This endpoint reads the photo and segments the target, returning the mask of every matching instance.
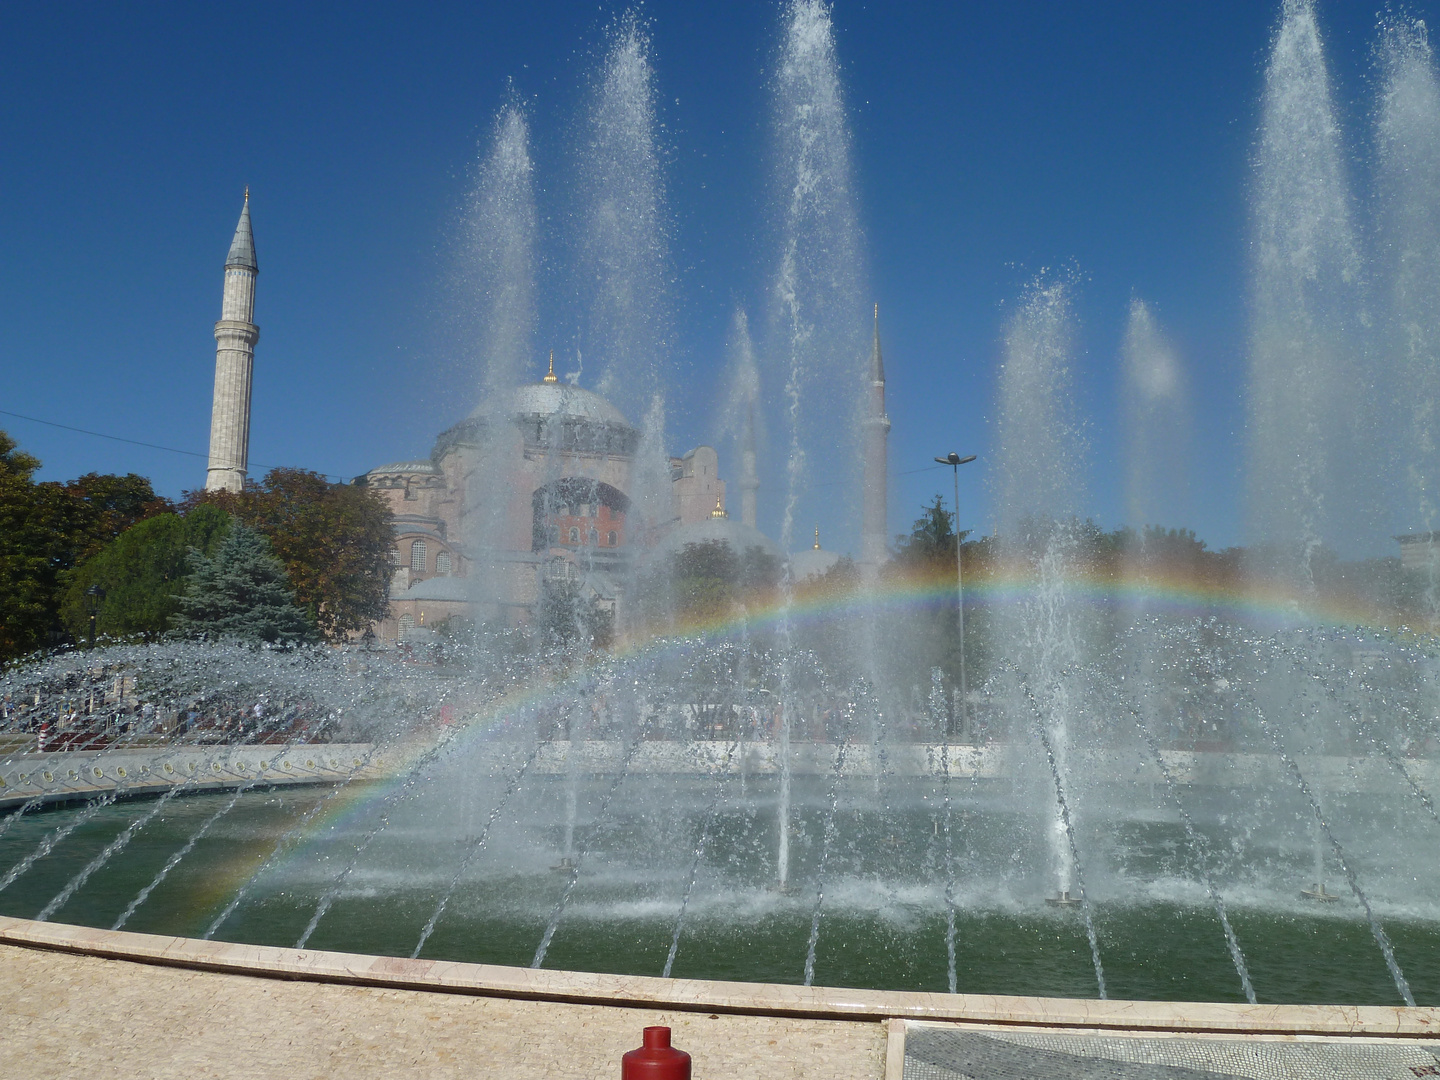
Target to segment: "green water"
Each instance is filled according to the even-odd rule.
[[[734,877],[764,873],[764,815],[722,817],[701,867],[673,972],[677,977],[800,983],[816,895],[813,868],[817,845],[797,844],[795,887],[788,895],[735,887]],[[893,842],[844,888],[827,893],[816,951],[816,984],[943,992],[947,985],[944,908],[905,890],[888,894],[886,860],[920,866],[933,839],[927,826]],[[1279,910],[1231,902],[1230,916],[1261,1002],[1395,1004],[1400,1000],[1368,926],[1353,903]],[[1101,901],[1093,909],[1109,995],[1114,998],[1237,1001],[1244,1000],[1213,909],[1164,901]],[[545,960],[545,967],[658,975],[665,963],[692,849],[683,838],[628,877],[584,868]],[[956,931],[957,985],[961,992],[1094,997],[1097,985],[1082,918],[1076,910],[1049,909],[1036,900],[960,910]],[[309,942],[313,948],[408,956],[466,844],[463,838],[420,845],[404,831],[376,842]],[[252,792],[213,827],[127,924],[126,930],[197,936],[270,854],[278,838],[326,789]],[[494,853],[462,881],[423,956],[528,966],[568,878],[516,844],[497,840]],[[108,928],[133,897],[229,795],[218,793],[176,798],[53,917],[58,921]],[[360,834],[358,825],[326,845],[315,843],[263,880],[217,936],[226,940],[293,946],[321,894],[346,864]],[[0,895],[0,913],[32,919],[86,863],[155,803],[138,800],[101,809]],[[1384,924],[1418,1003],[1440,1005],[1440,922],[1388,916]],[[16,863],[84,808],[66,807],[24,815],[0,835],[0,872]],[[831,863],[838,873],[847,869],[842,845]],[[624,842],[623,823],[610,831],[608,844]],[[892,900],[868,905],[867,888]],[[335,800],[364,799],[359,789]]]

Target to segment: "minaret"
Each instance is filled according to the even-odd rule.
[[[751,394],[745,405],[746,411],[742,439],[741,458],[742,474],[739,484],[741,496],[741,520],[743,524],[752,528],[757,528],[757,503],[756,492],[760,485],[756,472],[756,458],[754,420],[754,402]]]
[[[887,556],[887,445],[890,422],[885,410],[885,381],[878,323],[878,304],[876,304],[873,343],[864,420],[863,503],[860,568],[863,575],[872,579]]]
[[[247,476],[253,360],[260,329],[253,321],[255,281],[258,272],[246,188],[244,205],[225,264],[225,277],[221,317],[214,330],[217,346],[212,420],[206,490],[242,491]]]

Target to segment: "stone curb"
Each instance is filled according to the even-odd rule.
[[[675,979],[524,968],[283,948],[113,931],[0,916],[0,944],[126,961],[249,976],[505,998],[641,1008],[871,1022],[894,1018],[1110,1031],[1349,1036],[1418,1039],[1440,1038],[1440,1008],[1417,1007],[1149,1002],[920,993]]]

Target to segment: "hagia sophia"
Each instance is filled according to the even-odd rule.
[[[422,639],[452,619],[518,625],[530,621],[546,583],[566,581],[594,606],[619,617],[624,612],[626,569],[632,560],[668,556],[696,543],[724,542],[738,555],[755,548],[787,565],[794,581],[827,571],[841,556],[815,545],[787,556],[756,524],[757,471],[752,406],[741,442],[740,478],[727,486],[716,449],[703,445],[669,459],[670,517],[643,531],[634,527],[631,505],[639,432],[609,400],[555,376],[552,353],[549,373],[538,383],[517,387],[499,426],[481,407],[439,435],[428,457],[377,466],[352,481],[378,490],[393,512],[395,540],[389,614],[370,629],[382,643]],[[216,324],[217,356],[207,489],[240,490],[247,476],[252,370],[259,330],[254,321],[255,280],[258,272],[247,191],[245,203],[226,262],[222,319]],[[869,371],[864,453],[864,500],[859,568],[872,571],[885,557],[885,461],[889,422],[884,410],[884,376],[877,326]],[[472,538],[483,534],[486,566],[494,567],[483,598],[474,595],[479,552]],[[739,495],[739,517],[731,514],[727,494],[732,485]],[[488,504],[504,504],[498,519]]]

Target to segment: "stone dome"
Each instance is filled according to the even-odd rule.
[[[792,553],[789,560],[790,564],[792,580],[799,582],[810,578],[822,576],[840,562],[841,556],[838,552],[822,549],[817,547]]]
[[[653,551],[652,557],[664,557],[681,552],[687,545],[714,542],[726,542],[737,556],[754,547],[758,547],[767,555],[783,561],[783,554],[777,544],[758,530],[735,519],[714,517],[678,527],[666,534]]]
[[[573,417],[630,427],[629,421],[615,406],[597,394],[577,386],[559,382],[529,384],[518,387],[513,391],[512,412],[520,417],[536,415]],[[481,405],[471,412],[472,417],[481,417],[485,408]]]
[[[430,459],[395,462],[369,470],[366,476],[374,477],[384,475],[439,475],[440,471]]]

